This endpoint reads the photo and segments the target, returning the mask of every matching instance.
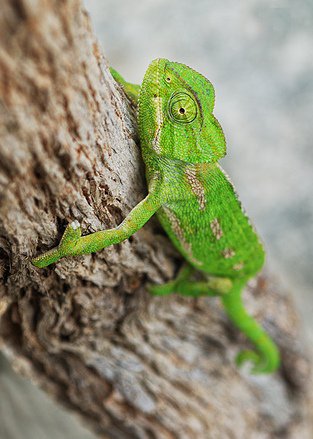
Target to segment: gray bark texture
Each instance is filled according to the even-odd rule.
[[[100,437],[117,439],[268,438],[312,438],[312,384],[309,359],[293,303],[273,278],[265,274],[250,283],[245,293],[246,307],[264,326],[280,346],[283,360],[280,371],[271,376],[252,376],[245,370],[239,371],[234,364],[234,356],[246,343],[245,339],[228,321],[218,300],[210,298],[192,299],[174,296],[153,299],[146,291],[147,282],[162,282],[172,278],[182,262],[154,218],[126,242],[88,256],[66,259],[46,269],[35,269],[30,262],[30,258],[58,244],[67,223],[76,219],[81,223],[85,233],[116,226],[146,194],[144,171],[137,136],[135,113],[120,87],[113,80],[91,28],[88,16],[78,0],[2,0],[0,14],[0,314],[1,347],[20,372],[29,377],[58,401],[80,415]]]

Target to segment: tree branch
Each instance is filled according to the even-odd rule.
[[[112,438],[211,438],[218,437],[241,438],[271,437],[298,438],[311,437],[308,411],[312,406],[311,380],[308,361],[293,304],[266,274],[250,284],[246,296],[247,307],[263,324],[279,345],[283,356],[283,365],[280,372],[272,376],[253,377],[235,367],[233,357],[245,341],[225,317],[218,300],[206,298],[196,300],[174,296],[167,298],[151,298],[146,291],[146,282],[162,282],[173,276],[182,262],[154,219],[125,243],[85,257],[66,259],[44,270],[35,269],[30,263],[30,258],[57,244],[67,223],[76,219],[82,224],[85,233],[116,226],[146,194],[143,169],[136,131],[135,113],[119,86],[113,80],[90,27],[89,19],[78,0],[47,0],[35,3],[28,0],[3,0],[0,20],[0,149],[1,153],[0,170],[0,333],[4,351],[18,363],[20,369],[53,396],[84,417],[100,436]]]

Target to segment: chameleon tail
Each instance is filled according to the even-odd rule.
[[[223,296],[222,299],[226,312],[231,320],[246,336],[256,347],[256,351],[248,350],[240,352],[236,358],[236,362],[239,366],[246,361],[250,361],[254,363],[254,366],[252,372],[256,374],[261,373],[272,373],[279,367],[280,361],[280,357],[278,349],[275,344],[262,328],[246,311],[242,302],[241,293],[243,287],[242,283],[238,284],[235,283],[234,287],[230,293]]]

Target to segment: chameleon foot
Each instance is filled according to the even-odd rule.
[[[176,292],[178,287],[183,283],[187,281],[194,271],[194,269],[188,264],[184,264],[180,269],[178,274],[176,278],[173,280],[163,284],[159,285],[148,285],[148,291],[153,295],[158,295],[162,296],[170,294]]]
[[[58,246],[48,251],[37,257],[32,260],[32,264],[38,268],[42,268],[56,262],[63,257],[71,255],[71,253],[81,236],[81,230],[80,225],[78,221],[74,221],[68,225]]]
[[[174,292],[176,287],[176,283],[175,281],[171,281],[161,285],[148,285],[148,290],[152,295],[156,295],[162,296],[170,294]]]
[[[166,295],[175,292],[182,295],[187,296],[193,297],[208,296],[221,296],[227,294],[230,290],[232,286],[231,280],[226,278],[218,278],[210,277],[205,281],[198,281],[198,282],[186,280],[176,280],[166,283],[162,285],[154,285],[149,287],[149,292],[155,295]]]

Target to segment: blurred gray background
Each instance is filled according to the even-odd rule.
[[[157,57],[164,57],[187,64],[208,77],[215,86],[216,94],[215,113],[223,127],[228,145],[228,155],[221,163],[230,175],[245,207],[265,242],[269,267],[294,296],[302,315],[309,341],[313,341],[313,237],[313,120],[313,0],[223,0],[141,0],[84,0],[108,62],[128,80],[139,84],[150,61]],[[0,359],[0,439],[93,438],[90,434],[80,426],[77,420],[58,408],[29,383],[15,376],[4,359]],[[13,415],[15,419],[15,425],[8,421]]]

